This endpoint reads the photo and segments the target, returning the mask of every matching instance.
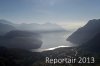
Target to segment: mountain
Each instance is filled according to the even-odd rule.
[[[4,24],[13,25],[13,23],[9,21],[4,19],[0,19],[0,23]]]
[[[70,36],[67,38],[67,40],[75,44],[82,44],[88,41],[96,35],[96,34],[100,32],[100,19],[95,19],[88,21],[88,23],[84,26],[80,28],[76,31]]]
[[[34,23],[28,24],[23,23],[19,25],[18,28],[20,30],[26,30],[40,32],[47,32],[60,31],[67,31],[65,29],[60,26],[56,24],[49,23],[41,24]]]
[[[90,40],[83,44],[81,45],[83,46],[80,46],[82,49],[94,52],[100,52],[100,33],[99,33],[96,35]]]
[[[11,22],[4,19],[1,19],[0,22],[0,24],[4,24],[15,27],[17,30],[25,30],[29,31],[42,32],[54,32],[67,31],[65,29],[60,26],[56,24],[48,23],[42,24],[32,23],[28,24],[24,23],[20,24],[15,24]],[[8,29],[7,28],[7,30],[8,30]]]
[[[17,29],[11,25],[2,23],[0,23],[0,35],[3,35],[12,30],[13,30]]]
[[[51,31],[65,31],[65,29],[60,26],[56,24],[48,23],[46,23],[40,26],[43,28],[41,28],[42,30]]]
[[[3,46],[9,48],[14,48],[27,49],[27,50],[40,48],[42,44],[42,42],[39,35],[37,33],[26,31],[24,31],[14,30],[9,32],[3,36],[0,36],[0,46]]]

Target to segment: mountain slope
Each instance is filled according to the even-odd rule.
[[[100,33],[98,33],[95,37],[85,43],[81,46],[79,46],[83,49],[94,52],[100,52]]]
[[[5,24],[13,25],[13,23],[4,19],[0,19],[0,23]]]
[[[24,31],[15,30],[11,31],[4,35],[5,36],[0,36],[0,46],[3,46],[9,48],[14,48],[27,49],[27,50],[40,48],[42,44],[42,40],[41,42],[39,35],[33,32],[25,31]]]
[[[67,40],[75,44],[82,44],[86,42],[92,38],[98,33],[100,32],[100,19],[95,19],[88,21],[88,23],[84,26],[80,28],[76,31],[70,36],[67,38]]]
[[[13,30],[17,29],[11,25],[0,23],[0,35],[3,35],[8,32],[12,30]]]

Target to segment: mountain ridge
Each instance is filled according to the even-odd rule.
[[[72,32],[72,36],[71,34],[67,39],[69,41],[75,44],[82,44],[86,42],[92,38],[98,33],[100,32],[100,19],[95,19],[88,21],[88,23],[84,26],[80,28],[73,33]]]

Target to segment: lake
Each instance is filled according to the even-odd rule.
[[[36,50],[37,51],[51,50],[55,49],[56,48],[65,47],[69,47],[74,45],[68,41],[66,41],[67,37],[72,33],[70,32],[52,32],[50,33],[43,33],[41,34],[42,38],[41,41],[42,39],[43,43],[40,49]]]

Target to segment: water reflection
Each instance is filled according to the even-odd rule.
[[[40,35],[42,35],[42,39],[43,43],[41,49],[46,49],[59,46],[72,46],[72,44],[70,42],[66,41],[67,37],[69,36],[70,32],[54,32],[50,33],[44,33]]]
[[[67,41],[66,42],[66,38],[72,33],[68,32],[54,32],[50,33],[44,33],[40,35],[42,35],[42,39],[43,43],[41,48],[39,49],[35,49],[31,51],[37,52],[40,52],[45,51],[52,50],[63,47],[69,47],[73,46],[73,44]]]

